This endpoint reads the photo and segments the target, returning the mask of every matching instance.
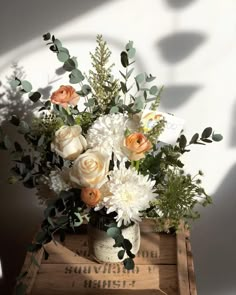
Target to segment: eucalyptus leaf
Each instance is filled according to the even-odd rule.
[[[74,63],[76,68],[78,67],[78,64],[77,57],[74,56],[71,58]]]
[[[113,106],[114,107],[111,107],[110,111],[111,115],[113,113],[118,113],[119,112],[119,108],[117,106]]]
[[[22,80],[24,81],[21,81],[21,85],[24,91],[26,92],[30,92],[32,90],[32,86],[30,82],[26,80]]]
[[[215,132],[212,136],[213,141],[218,142],[222,140],[223,138],[224,137],[220,134],[215,134]]]
[[[73,69],[75,70],[72,70],[71,74],[73,77],[77,77],[78,78],[82,81],[84,78],[84,77],[81,71],[77,69]]]
[[[206,127],[202,133],[201,138],[206,138],[210,137],[210,136],[212,133],[212,128],[211,127],[207,127],[207,129]]]
[[[157,86],[152,86],[149,91],[150,94],[152,95],[156,95],[158,91],[158,90]]]
[[[57,47],[57,48],[59,51],[62,46],[62,44],[60,40],[59,39],[55,39],[53,42]]]
[[[38,91],[36,92],[30,92],[29,95],[29,99],[35,103],[36,102],[40,99],[41,95]]]
[[[127,258],[123,261],[125,269],[130,270],[134,269],[135,264],[134,263],[133,259],[131,258]]]
[[[119,71],[122,77],[126,80],[126,75],[120,71]]]
[[[196,143],[199,137],[199,134],[197,133],[193,135],[189,143],[191,144]]]
[[[45,33],[43,36],[44,41],[46,41],[50,40],[51,36],[51,34],[49,33]]]
[[[120,228],[116,227],[111,227],[107,229],[107,235],[110,237],[115,238],[121,234],[121,232]]]
[[[144,81],[145,77],[144,73],[142,73],[138,74],[135,78],[135,80],[138,81],[136,82],[140,84]]]
[[[132,68],[127,72],[126,77],[128,79],[130,77],[134,70],[134,68]]]
[[[59,52],[63,52],[68,54],[68,56],[70,56],[69,51],[68,49],[64,47],[60,47],[59,50]]]
[[[128,58],[130,59],[134,58],[134,57],[136,53],[136,49],[134,48],[132,48],[128,50]]]
[[[70,72],[76,68],[76,65],[74,60],[70,58],[68,59],[64,62],[63,69]]]
[[[182,134],[179,139],[179,145],[181,149],[185,149],[187,142],[187,141],[186,137]]]
[[[134,104],[135,109],[138,110],[142,110],[144,106],[145,101],[143,97],[140,96],[136,98]]]
[[[15,88],[21,84],[21,82],[20,81],[15,79],[16,80],[12,80],[9,82],[11,87],[14,89],[17,89]]]
[[[122,91],[124,94],[127,93],[127,87],[125,83],[121,81],[121,83],[120,81]]]
[[[120,250],[118,253],[118,257],[119,259],[123,259],[125,252],[125,250]]]
[[[54,44],[50,46],[49,49],[53,52],[58,52],[58,49],[57,48]]]
[[[63,51],[59,51],[57,54],[57,57],[60,62],[66,62],[69,58],[69,54]]]
[[[84,95],[88,95],[91,91],[91,87],[89,85],[85,84],[82,86],[82,90],[84,94]]]
[[[207,138],[201,138],[202,141],[208,143],[212,143],[212,140],[211,140]]]
[[[70,76],[69,74],[70,80],[70,82],[73,84],[79,83],[83,81],[84,79],[84,77],[81,71],[77,69],[73,69],[71,72]]]
[[[126,45],[125,47],[127,51],[128,51],[133,48],[133,41],[129,41]]]
[[[126,68],[129,64],[128,55],[124,50],[122,53],[121,51],[121,62],[122,66]]]
[[[124,244],[124,248],[127,250],[131,250],[132,248],[132,244],[128,239],[124,239],[123,244]]]
[[[150,74],[149,77],[147,74],[145,79],[146,81],[147,82],[151,82],[155,80],[157,78],[155,77]]]

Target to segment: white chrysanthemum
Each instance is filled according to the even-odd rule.
[[[109,181],[103,185],[103,190],[108,192],[96,209],[99,210],[103,204],[107,209],[107,213],[115,212],[118,214],[115,218],[119,226],[123,225],[121,224],[128,225],[131,221],[136,222],[141,221],[141,215],[140,211],[146,210],[149,206],[149,202],[153,200],[156,196],[153,188],[155,181],[148,180],[148,176],[139,175],[135,169],[128,169],[122,164],[119,169],[117,167],[109,176]]]
[[[69,177],[69,169],[64,167],[62,171],[60,170],[54,170],[50,172],[49,179],[49,188],[55,192],[57,194],[58,194],[63,190],[69,190],[71,187]]]
[[[127,115],[119,113],[115,114],[110,114],[99,117],[90,128],[88,131],[86,139],[88,144],[88,148],[95,148],[99,146],[107,151],[111,155],[112,152],[114,152],[115,157],[119,160],[126,158],[126,157],[122,150],[125,130],[128,128],[133,130],[135,127],[135,123],[131,121]]]

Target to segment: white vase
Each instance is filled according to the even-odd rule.
[[[89,252],[92,257],[97,261],[101,263],[114,263],[123,261],[127,256],[125,255],[122,260],[118,258],[118,252],[124,248],[120,247],[113,247],[115,240],[107,235],[106,231],[97,228],[92,225],[88,224],[88,242]],[[122,229],[122,235],[132,243],[132,247],[131,251],[134,255],[138,252],[140,245],[140,228],[138,222],[126,228]]]

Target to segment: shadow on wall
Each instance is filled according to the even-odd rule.
[[[15,283],[15,279],[19,273],[24,260],[27,245],[30,243],[40,223],[43,218],[42,209],[36,196],[35,190],[31,190],[24,188],[22,184],[9,185],[7,180],[10,175],[10,167],[11,159],[8,151],[0,150],[0,161],[1,165],[0,174],[1,207],[0,222],[0,234],[2,238],[0,245],[0,258],[2,262],[3,277],[0,281],[0,286],[1,294],[11,294]],[[16,131],[17,127],[11,125],[8,121],[12,115],[17,115],[18,117],[27,121],[32,117],[33,112],[38,105],[32,102],[28,99],[22,97],[22,94],[11,89],[10,85],[1,85],[0,96],[1,96],[0,111],[1,126],[3,133],[8,135],[13,144],[15,140],[24,146],[24,142],[21,135]],[[24,77],[24,70],[16,65],[13,68],[13,75],[23,79]],[[51,86],[40,90],[47,98]]]
[[[235,122],[236,114],[236,101],[235,101],[232,113],[232,118],[231,125],[232,123],[231,130],[230,145],[232,147],[236,147],[236,120]]]
[[[5,42],[1,42],[0,55],[1,55],[10,50],[28,42],[37,36],[40,36],[49,30],[59,26],[69,21],[74,18],[84,14],[89,11],[94,9],[108,2],[108,0],[71,1],[68,5],[64,0],[36,1],[23,0],[19,1],[15,1],[13,5],[12,1],[4,1],[1,4],[1,12],[2,10],[0,21],[0,35]]]
[[[236,199],[235,193],[236,189],[235,176],[236,178],[236,164],[234,164],[218,188],[213,198],[213,205],[205,208],[199,221],[194,224],[192,232],[192,242],[196,273],[201,273],[201,280],[197,284],[199,295],[223,295],[234,294],[236,286],[235,273],[236,257],[235,253],[236,237],[235,217]]]
[[[161,96],[161,100],[160,104],[162,108],[164,108],[167,112],[170,110],[176,110],[179,106],[180,108],[183,104],[187,103],[194,93],[200,89],[201,87],[197,85],[169,85],[165,87],[164,88],[164,89]]]
[[[206,39],[206,36],[202,33],[197,32],[193,32],[189,31],[191,32],[181,32],[173,33],[163,38],[157,42],[157,47],[160,51],[162,56],[165,61],[171,64],[177,63],[182,61],[192,54]]]
[[[187,6],[188,6],[194,2],[196,0],[177,0],[179,1],[173,0],[164,0],[171,8],[176,9],[181,9],[186,7]]]

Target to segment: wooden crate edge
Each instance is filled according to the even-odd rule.
[[[197,295],[196,280],[194,269],[193,255],[192,254],[191,245],[189,237],[189,234],[186,238],[186,243],[187,255],[188,273],[189,277],[189,281],[190,295]]]
[[[24,273],[26,271],[28,272],[27,275],[22,278],[22,279],[18,282],[26,285],[26,294],[30,294],[34,284],[39,268],[35,263],[31,263],[31,258],[32,254],[31,252],[27,252],[20,274]],[[39,265],[40,266],[42,261],[44,249],[42,248],[34,255],[35,259]],[[14,289],[13,294],[16,294],[16,285]]]
[[[187,258],[186,239],[186,234],[183,221],[181,223],[178,230],[176,234],[176,238],[177,258],[177,273],[179,289],[179,294],[182,295],[190,295],[189,283],[188,262]]]

